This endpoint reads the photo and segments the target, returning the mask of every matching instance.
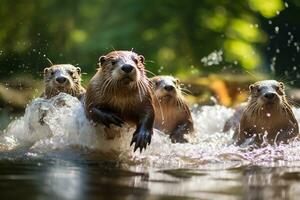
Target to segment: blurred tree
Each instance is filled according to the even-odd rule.
[[[81,66],[85,72],[94,73],[99,56],[115,49],[132,49],[141,54],[145,55],[148,67],[155,73],[163,72],[184,75],[214,71],[238,69],[253,70],[262,65],[269,62],[270,58],[264,59],[264,48],[268,43],[269,39],[268,34],[270,30],[265,31],[265,25],[268,20],[275,17],[287,7],[282,0],[237,0],[233,1],[227,0],[189,0],[185,1],[161,0],[144,1],[136,0],[92,0],[88,1],[80,0],[42,0],[38,1],[30,0],[25,1],[19,0],[12,1],[2,0],[0,10],[1,25],[0,30],[0,75],[5,76],[19,72],[32,73],[38,75],[47,64],[47,57],[54,63],[71,63]],[[217,50],[224,52],[224,59],[221,65],[205,67],[202,58]],[[294,7],[298,12],[292,13],[299,17],[299,4],[296,0],[290,2],[290,7]]]

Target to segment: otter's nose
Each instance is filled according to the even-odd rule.
[[[170,92],[170,91],[174,90],[174,86],[170,85],[168,85],[164,86],[164,88],[165,90]]]
[[[68,78],[62,77],[58,77],[56,78],[56,82],[57,82],[61,84],[65,83],[67,79]]]
[[[130,73],[133,69],[134,67],[133,66],[129,64],[126,64],[122,66],[121,69],[126,73]]]
[[[264,96],[266,99],[270,100],[274,100],[276,96],[276,94],[275,93],[267,92],[269,93],[265,93]]]

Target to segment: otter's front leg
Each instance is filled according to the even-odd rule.
[[[114,113],[111,111],[99,108],[93,107],[91,110],[92,121],[99,122],[103,124],[107,127],[109,128],[110,126],[110,124],[115,124],[117,126],[122,127],[122,125],[124,122],[123,120]]]
[[[130,146],[134,143],[135,143],[134,149],[134,153],[139,147],[141,153],[144,147],[146,150],[147,144],[150,145],[153,132],[154,117],[155,117],[153,105],[149,106],[143,110],[139,110],[139,122],[138,120],[136,131],[134,132]]]
[[[173,143],[186,143],[188,142],[187,139],[184,138],[184,135],[189,133],[189,132],[193,131],[193,127],[192,123],[185,123],[177,125],[175,129],[174,129],[170,135],[170,138]]]

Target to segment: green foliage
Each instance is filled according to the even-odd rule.
[[[236,67],[249,70],[257,68],[262,62],[262,57],[259,48],[268,41],[266,35],[260,26],[261,16],[269,19],[285,8],[282,0],[270,0],[266,1],[258,0],[188,0],[184,1],[164,0],[143,1],[139,0],[67,0],[63,1],[57,0],[13,0],[1,0],[0,16],[1,20],[0,35],[0,59],[1,69],[0,73],[3,75],[9,72],[23,71],[32,73],[41,71],[48,64],[45,58],[49,58],[54,63],[66,63],[77,64],[82,67],[83,71],[93,73],[97,65],[98,57],[114,49],[124,49],[129,50],[133,49],[146,57],[147,65],[152,72],[158,73],[163,65],[163,73],[187,74],[189,72],[196,74],[207,71],[218,70],[223,66],[211,67],[204,67],[200,59],[215,50],[223,49],[226,62],[238,61]]]

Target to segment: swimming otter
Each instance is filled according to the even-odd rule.
[[[85,103],[85,109],[87,117],[92,121],[101,123],[108,127],[113,124],[121,127],[124,121],[135,124],[136,128],[130,146],[135,142],[134,151],[136,151],[139,147],[141,152],[151,141],[151,137],[153,132],[154,114],[154,109],[152,103],[152,97],[150,83],[145,74],[144,57],[131,51],[113,51],[99,58],[99,68],[97,72],[91,80],[87,88]]]
[[[153,86],[154,91],[156,98],[154,98],[155,120],[154,127],[170,135],[171,141],[174,142],[178,142],[182,143],[188,141],[184,138],[184,134],[188,134],[194,131],[193,122],[189,108],[185,101],[181,91],[180,84],[179,80],[171,76],[156,76],[151,79]]]
[[[81,85],[81,69],[72,65],[68,64],[56,64],[44,69],[44,78],[45,88],[43,94],[40,96],[47,99],[52,98],[52,97],[57,95],[61,92],[63,92],[71,95],[78,98],[79,99],[81,99],[85,92],[85,90]]]
[[[250,85],[250,96],[247,105],[244,110],[240,121],[239,128],[235,135],[237,145],[254,143],[259,146],[266,143],[273,144],[282,142],[287,143],[292,138],[296,137],[299,132],[298,124],[290,106],[287,101],[285,94],[283,83],[272,80],[266,80],[264,81],[260,81]]]

